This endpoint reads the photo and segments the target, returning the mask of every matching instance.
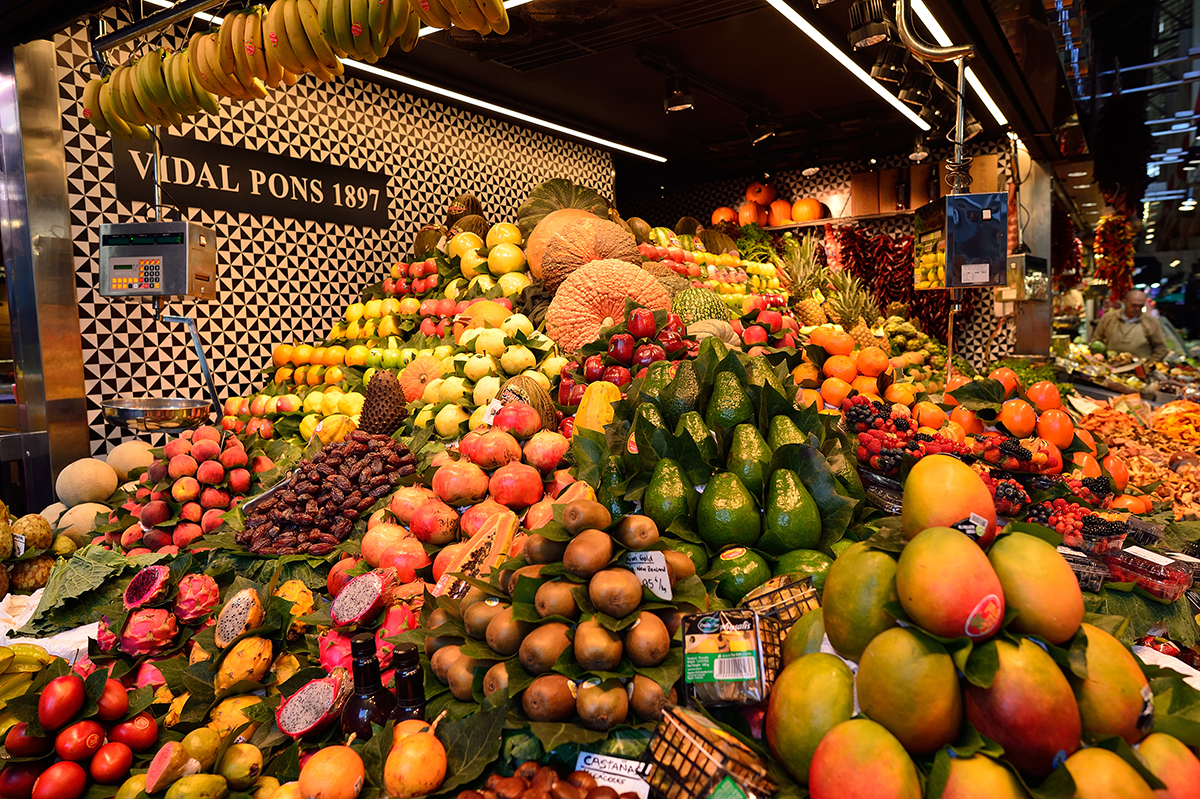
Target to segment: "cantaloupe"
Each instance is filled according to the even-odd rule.
[[[139,440],[135,440],[122,443],[113,448],[108,454],[106,461],[116,473],[119,481],[123,482],[128,479],[130,472],[139,467],[147,467],[155,460],[151,452],[151,445]]]
[[[61,502],[56,502],[43,509],[39,514],[50,524],[52,528],[56,526],[60,518],[67,509],[67,506]]]
[[[582,219],[598,219],[596,215],[586,210],[575,208],[565,208],[546,215],[537,225],[529,236],[525,248],[525,253],[530,271],[536,279],[542,279],[542,257],[550,241],[559,230],[570,222]]]
[[[107,506],[99,503],[87,502],[74,506],[58,517],[57,530],[60,534],[66,534],[79,546],[85,545],[92,537],[96,527],[96,513],[108,514],[110,510]],[[50,525],[55,526],[52,519]]]
[[[116,489],[119,481],[116,471],[102,460],[95,458],[84,458],[71,463],[60,472],[55,485],[56,494],[61,502],[70,507],[87,502],[104,502]]]

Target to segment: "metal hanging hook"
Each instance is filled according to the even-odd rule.
[[[943,62],[965,58],[972,58],[976,52],[973,44],[942,46],[930,44],[918,38],[911,24],[911,11],[910,0],[896,0],[895,10],[897,27],[901,41],[908,49],[923,60],[933,62]]]

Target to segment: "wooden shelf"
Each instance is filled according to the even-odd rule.
[[[853,216],[832,217],[823,219],[777,226],[767,226],[763,229],[770,231],[785,231],[793,229],[812,227],[833,223],[852,223],[878,221],[904,217],[910,217],[914,214],[912,210],[906,211],[895,211]]]

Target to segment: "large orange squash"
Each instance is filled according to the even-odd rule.
[[[777,199],[769,205],[767,216],[768,225],[773,226],[784,225],[792,222],[792,204],[786,200],[782,199]]]
[[[733,208],[725,206],[717,208],[713,213],[711,218],[711,222],[714,226],[724,222],[737,223],[738,219],[738,214]]]
[[[748,186],[745,195],[748,201],[755,202],[765,207],[775,200],[776,196],[776,191],[772,186],[763,184],[756,181]]]
[[[823,217],[823,210],[820,202],[814,198],[803,198],[796,201],[793,205],[791,211],[791,215],[794,222],[804,222],[818,220]]]
[[[756,202],[752,201],[747,201],[739,210],[738,221],[739,225],[743,226],[751,224],[765,225],[767,220],[766,212],[763,206]]]
[[[546,247],[555,234],[566,224],[579,219],[597,219],[597,216],[586,210],[573,208],[566,208],[558,210],[546,215],[540,223],[536,226],[526,242],[525,253],[530,271],[537,280],[542,278],[541,261]]]

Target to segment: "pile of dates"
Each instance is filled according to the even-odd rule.
[[[529,761],[519,766],[512,777],[490,775],[482,791],[466,790],[460,792],[456,799],[640,799],[634,792],[619,793],[611,787],[599,785],[591,774],[581,771],[574,772],[562,779],[554,768]]]
[[[298,462],[287,485],[255,506],[246,519],[245,528],[236,534],[236,541],[254,553],[269,555],[307,554],[326,555],[353,533],[355,522],[383,497],[391,493],[402,478],[416,472],[416,457],[400,442],[388,436],[369,434],[356,429],[342,441],[328,445],[310,460],[304,459]]]

